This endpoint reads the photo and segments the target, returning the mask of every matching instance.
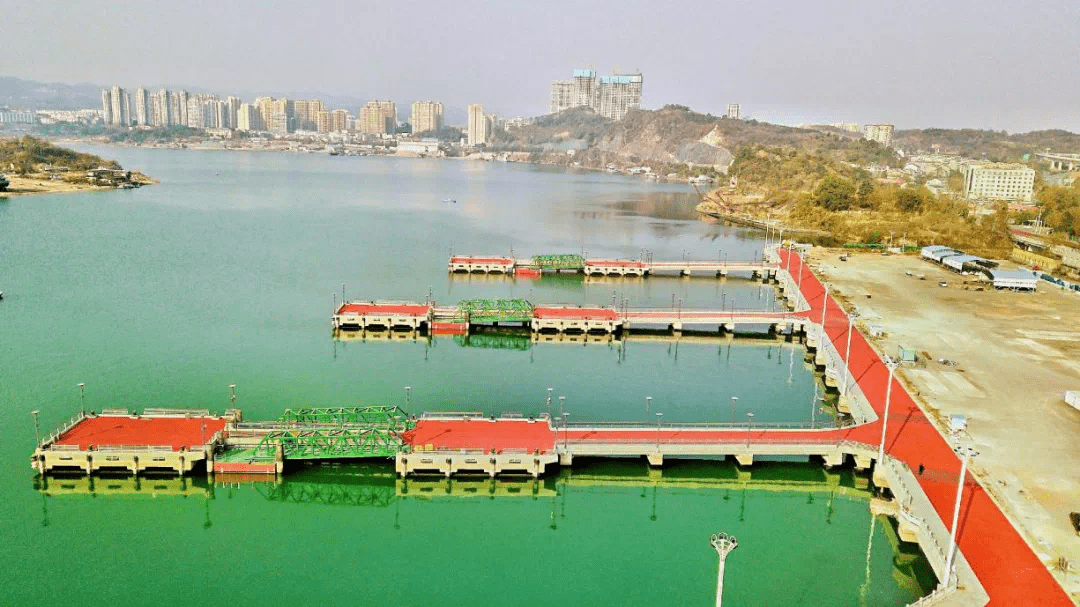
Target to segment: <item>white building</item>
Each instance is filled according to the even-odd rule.
[[[737,120],[740,119],[740,105],[736,103],[732,103],[727,105],[726,117],[729,119],[733,119]]]
[[[468,124],[467,129],[468,145],[473,146],[481,144],[486,144],[490,135],[490,123],[487,116],[484,113],[483,106],[479,104],[473,104],[468,106]]]
[[[894,125],[890,124],[867,124],[864,128],[864,139],[878,142],[887,147],[891,145],[891,140],[893,133]]]
[[[1030,203],[1032,199],[1035,171],[1031,168],[1018,163],[985,163],[980,162],[969,164],[965,167],[963,197],[973,200],[988,200],[1025,202]]]
[[[550,109],[553,114],[576,107],[589,107],[602,116],[616,120],[621,119],[630,109],[640,107],[642,92],[642,75],[638,73],[597,77],[595,71],[590,69],[575,69],[573,75],[573,80],[552,81],[550,99]]]
[[[150,99],[148,91],[142,87],[138,87],[136,91],[135,104],[135,120],[139,126],[148,126],[151,124],[150,105]]]

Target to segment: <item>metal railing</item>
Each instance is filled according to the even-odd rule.
[[[734,433],[730,436],[707,440],[691,437],[660,437],[659,445],[696,445],[700,446],[737,445],[745,449],[760,448],[764,446],[775,445],[796,445],[809,447],[834,448],[839,447],[839,441],[825,441],[809,439],[785,438],[752,438],[748,443],[746,434]],[[603,445],[607,444],[653,446],[657,444],[656,437],[645,435],[639,438],[605,437],[601,436],[586,438],[570,438],[559,435],[556,441],[556,447],[562,444],[579,445]]]
[[[744,431],[748,429],[777,430],[837,430],[846,428],[856,425],[852,420],[844,419],[839,422],[830,423],[822,421],[796,422],[754,422],[751,426],[744,422],[662,422],[661,430],[688,430],[692,431],[727,430],[740,430]],[[587,421],[583,420],[557,424],[559,428],[567,426],[575,430],[593,429],[608,430],[626,430],[657,431],[657,425],[638,421]]]
[[[42,448],[58,441],[68,431],[87,417],[86,412],[79,412],[61,425],[39,443],[38,448]]]

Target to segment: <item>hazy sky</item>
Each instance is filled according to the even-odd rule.
[[[372,0],[357,2],[231,0],[210,2],[73,0],[27,3],[21,0],[0,0],[4,22],[0,45],[0,74],[44,81],[196,86],[224,94],[236,91],[315,91],[399,100],[434,99],[456,107],[478,102],[503,116],[546,114],[551,79],[569,78],[574,67],[592,67],[602,74],[640,69],[644,75],[644,106],[652,109],[672,102],[720,115],[730,101],[741,103],[744,115],[787,124],[814,121],[894,122],[899,128],[942,126],[1026,130],[1058,127],[1080,132],[1080,3],[1076,0],[1009,1],[995,0],[789,0],[669,2],[544,0],[531,2]]]

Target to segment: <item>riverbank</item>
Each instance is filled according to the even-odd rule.
[[[9,185],[4,191],[0,191],[0,199],[27,196],[50,194],[59,194],[92,191],[104,191],[118,189],[124,189],[111,185],[101,185],[82,182],[71,182],[60,179],[53,179],[47,174],[29,174],[25,176],[6,175]],[[158,183],[158,181],[137,172],[132,172],[130,182],[136,187]]]

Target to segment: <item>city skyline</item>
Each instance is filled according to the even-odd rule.
[[[1080,118],[1074,109],[1077,87],[1067,49],[1080,47],[1080,5],[1024,7],[959,0],[948,6],[919,0],[900,8],[884,2],[721,6],[702,2],[682,3],[657,11],[642,3],[555,3],[541,15],[485,2],[469,2],[465,11],[421,10],[408,31],[378,30],[364,36],[349,35],[354,19],[325,20],[299,17],[286,7],[263,7],[241,0],[224,7],[215,18],[175,8],[140,12],[137,28],[127,19],[128,6],[74,1],[33,11],[11,11],[7,40],[14,52],[5,57],[5,74],[44,81],[109,83],[121,80],[238,91],[295,91],[399,100],[440,99],[448,107],[464,108],[478,101],[502,116],[546,114],[549,84],[573,68],[608,66],[616,73],[648,73],[650,83],[641,105],[652,110],[672,102],[721,116],[729,102],[740,102],[744,116],[777,123],[892,122],[900,129],[934,127],[1003,129],[1013,132],[1056,127],[1080,132]],[[377,5],[364,12],[370,22],[392,22],[395,13],[408,8]],[[317,2],[304,13],[319,14],[332,8]]]

